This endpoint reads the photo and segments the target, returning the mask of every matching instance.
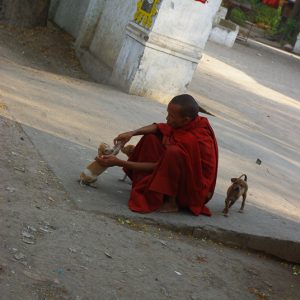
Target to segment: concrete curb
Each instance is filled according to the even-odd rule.
[[[138,224],[142,223],[147,225],[158,226],[173,231],[180,231],[182,234],[191,235],[196,238],[206,239],[223,244],[230,247],[236,247],[260,252],[291,263],[300,263],[300,242],[298,242],[256,235],[229,230],[208,225],[194,227],[184,224],[181,225],[170,222],[160,222],[154,218],[148,217],[141,217],[137,216],[135,217],[119,214],[118,215],[112,214],[103,214],[99,212],[95,214],[100,214],[117,220],[118,218],[132,221]],[[83,210],[78,208],[76,209]]]
[[[289,262],[296,263],[300,263],[300,243],[289,240],[278,239],[265,236],[261,236],[227,230],[211,226],[205,226],[201,227],[194,228],[193,232],[193,236],[198,237],[205,237],[212,240],[217,242],[221,242],[226,245],[231,246],[236,246],[240,248],[253,250],[261,252],[284,260]]]
[[[216,242],[220,242],[225,245],[230,246],[257,251],[261,252],[292,263],[300,263],[300,242],[289,240],[279,239],[268,236],[261,236],[232,230],[210,225],[197,226],[189,225],[185,223],[176,223],[176,220],[172,221],[168,220],[158,220],[155,216],[134,214],[134,216],[128,209],[128,214],[124,213],[115,214],[103,211],[94,212],[78,207],[74,198],[70,195],[74,208],[79,210],[102,215],[115,219],[120,218],[129,219],[137,223],[141,223],[149,225],[158,226],[173,231],[179,231],[184,234],[191,235],[197,238],[205,238]],[[11,115],[12,119],[21,127],[24,133],[34,146],[41,157],[43,157],[43,155],[22,124],[17,121],[15,117]],[[52,166],[48,162],[48,166],[55,176],[59,178]],[[68,191],[68,188],[63,184],[65,190]]]

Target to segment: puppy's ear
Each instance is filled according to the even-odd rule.
[[[237,181],[237,178],[231,178],[231,182],[233,183]]]
[[[103,143],[101,143],[98,148],[98,154],[99,156],[103,155],[107,146],[107,144]]]

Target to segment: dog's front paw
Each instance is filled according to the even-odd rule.
[[[223,212],[224,217],[228,217],[229,216],[228,213],[225,213]]]

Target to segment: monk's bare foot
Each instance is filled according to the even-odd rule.
[[[176,201],[176,198],[172,197],[168,197],[165,201],[161,208],[157,210],[159,211],[157,212],[166,213],[172,213],[180,211]]]

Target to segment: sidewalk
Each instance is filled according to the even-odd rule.
[[[20,122],[25,131],[60,180],[78,209],[111,216],[117,216],[189,230],[198,236],[205,236],[221,242],[262,251],[293,262],[300,262],[300,203],[299,199],[300,149],[300,96],[299,78],[300,62],[299,58],[255,45],[246,46],[237,44],[232,51],[209,43],[189,90],[205,108],[216,116],[209,119],[215,131],[219,145],[220,155],[220,165],[216,193],[208,205],[214,215],[210,218],[203,216],[195,217],[187,213],[169,214],[154,213],[145,215],[135,214],[128,210],[127,202],[131,185],[117,181],[122,177],[122,171],[115,167],[103,174],[97,184],[97,190],[80,186],[77,181],[80,172],[95,155],[99,141],[111,143],[114,137],[121,132],[133,129],[154,122],[161,122],[165,120],[166,105],[147,99],[125,94],[111,87],[40,71],[14,63],[0,53],[1,101],[7,104],[16,121]],[[239,202],[231,209],[229,219],[222,215],[226,190],[230,183],[230,178],[238,176],[243,173],[247,173],[249,182],[249,192],[244,214],[238,214]],[[262,165],[256,165],[256,158],[261,159]]]

